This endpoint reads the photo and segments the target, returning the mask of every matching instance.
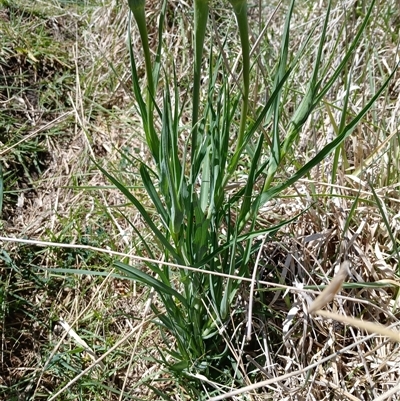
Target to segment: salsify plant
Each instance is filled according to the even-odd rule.
[[[332,152],[336,152],[371,107],[386,85],[387,80],[357,115],[346,115],[351,81],[345,87],[344,116],[335,138],[303,165],[293,164],[295,171],[287,180],[277,179],[278,174],[291,159],[302,128],[313,111],[321,102],[349,65],[367,24],[374,6],[372,2],[341,60],[333,67],[322,58],[330,13],[329,4],[314,55],[314,66],[305,94],[294,110],[288,123],[282,122],[283,108],[282,90],[309,49],[311,34],[296,54],[289,54],[290,26],[295,0],[290,3],[283,29],[279,59],[276,64],[269,98],[261,108],[249,112],[250,79],[252,72],[248,23],[247,0],[229,0],[237,23],[242,51],[241,66],[241,85],[230,84],[222,57],[209,52],[208,69],[203,70],[204,46],[209,16],[209,0],[194,0],[194,42],[191,130],[183,144],[181,139],[183,106],[179,102],[179,85],[172,66],[163,57],[163,37],[167,0],[162,2],[158,23],[158,45],[152,58],[148,37],[144,0],[129,0],[129,6],[139,30],[146,70],[145,84],[140,81],[131,41],[129,45],[133,89],[153,164],[140,163],[140,175],[156,216],[122,181],[106,171],[102,170],[108,178],[138,210],[150,230],[165,261],[182,266],[195,267],[197,271],[149,263],[150,274],[122,262],[115,263],[128,277],[155,289],[164,308],[153,307],[160,327],[174,337],[174,344],[167,348],[171,358],[163,359],[171,370],[189,376],[200,373],[214,380],[221,379],[225,368],[236,363],[224,336],[224,329],[233,315],[232,307],[241,284],[240,277],[251,277],[253,256],[260,246],[257,236],[276,233],[287,221],[265,228],[257,225],[257,217],[262,206],[308,173]],[[236,175],[245,162],[246,182],[242,185],[234,185]],[[203,92],[201,76],[208,73],[207,88]],[[154,258],[153,250],[143,239],[147,254]],[[202,274],[203,268],[223,275]],[[136,229],[136,234],[142,239],[142,234]],[[265,129],[270,138],[264,138]],[[158,102],[160,91],[163,100]]]

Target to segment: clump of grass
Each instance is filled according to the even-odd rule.
[[[335,151],[332,179],[337,175],[338,155],[342,145],[387,86],[390,76],[360,110],[341,122],[334,139],[328,142],[303,164],[292,161],[302,129],[316,108],[320,107],[327,94],[347,71],[370,19],[374,4],[367,9],[346,50],[332,68],[324,64],[323,57],[331,13],[329,3],[314,56],[314,67],[301,100],[294,108],[283,132],[281,127],[285,103],[281,96],[298,64],[306,55],[312,38],[312,31],[296,54],[290,55],[291,20],[295,3],[291,1],[283,30],[280,50],[268,101],[249,117],[249,94],[251,67],[247,7],[247,1],[231,1],[239,30],[242,53],[242,87],[235,88],[229,82],[221,56],[210,55],[209,60],[207,96],[200,99],[201,72],[204,41],[209,10],[208,1],[200,0],[194,1],[194,52],[193,91],[191,131],[181,146],[181,106],[179,102],[178,83],[174,70],[163,57],[163,36],[166,2],[161,5],[158,29],[159,42],[153,62],[150,56],[144,0],[130,0],[129,4],[140,33],[146,68],[145,97],[142,93],[131,42],[129,43],[133,89],[140,112],[149,149],[153,157],[154,167],[144,163],[140,166],[141,179],[158,217],[156,222],[147,207],[120,181],[104,169],[103,173],[138,210],[160,247],[164,260],[181,266],[178,270],[148,262],[152,275],[119,261],[115,265],[129,277],[155,289],[164,309],[151,305],[161,328],[173,336],[176,345],[167,344],[167,352],[172,359],[164,361],[170,370],[191,379],[200,373],[220,383],[225,381],[226,366],[231,366],[238,384],[242,384],[247,372],[233,368],[239,362],[227,345],[224,331],[235,315],[233,306],[243,278],[250,278],[255,255],[261,244],[255,239],[261,235],[270,236],[289,222],[284,219],[277,224],[261,228],[257,219],[260,208],[305,176]],[[246,170],[246,183],[232,192],[227,191],[240,167]],[[344,86],[344,104],[342,115],[347,115],[351,84],[349,79]],[[288,178],[277,180],[277,174],[287,170],[291,162],[294,169]],[[157,103],[156,94],[160,88],[161,75],[163,80],[162,103]],[[268,142],[260,132],[265,123],[269,137]],[[222,276],[202,274],[202,268],[217,273]],[[153,250],[147,246],[145,251],[154,259]],[[238,127],[233,123],[238,112],[240,116]],[[240,159],[248,157],[250,162],[244,166]],[[182,269],[182,266],[195,267],[195,271]],[[217,85],[218,76],[224,77]],[[135,230],[140,239],[142,234]]]

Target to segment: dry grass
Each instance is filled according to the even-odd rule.
[[[29,111],[26,95],[22,109],[16,94],[1,89],[0,105],[14,116],[14,127],[21,127],[23,118],[35,116],[34,122],[23,132],[20,144],[0,135],[0,158],[4,171],[18,167],[17,179],[6,182],[1,236],[34,239],[74,244],[76,249],[55,248],[1,241],[1,325],[0,395],[4,400],[75,399],[96,400],[161,399],[148,388],[149,383],[171,399],[190,399],[186,389],[153,359],[161,359],[156,347],[164,344],[147,311],[148,292],[112,275],[112,257],[79,245],[87,245],[130,255],[143,248],[121,211],[146,235],[147,230],[139,216],[105,180],[93,162],[100,163],[129,181],[139,196],[142,190],[136,166],[122,167],[119,152],[124,151],[150,163],[143,141],[137,112],[133,104],[126,38],[126,6],[113,1],[103,5],[65,9],[50,6],[53,26],[61,26],[74,36],[61,39],[69,56],[67,69],[60,61],[59,71],[73,75],[74,81],[66,91],[63,105],[49,115],[40,100]],[[399,344],[332,320],[309,316],[308,307],[319,287],[330,282],[342,260],[351,260],[351,275],[340,295],[327,307],[329,311],[374,322],[399,330],[399,259],[397,253],[400,224],[399,169],[400,73],[342,149],[340,170],[331,182],[332,155],[310,176],[282,197],[266,204],[260,216],[260,226],[269,225],[308,209],[273,240],[265,242],[254,268],[259,279],[254,296],[256,308],[250,341],[246,336],[246,322],[233,319],[234,334],[223,333],[237,354],[239,370],[248,384],[259,382],[259,390],[231,397],[238,400],[395,400],[399,398]],[[377,2],[374,18],[354,60],[353,75],[354,88],[349,113],[359,111],[399,59],[399,16],[395,0]],[[254,43],[262,25],[268,21],[267,37],[256,51],[261,55],[253,72],[261,86],[254,90],[253,110],[263,103],[271,69],[278,53],[284,6],[275,11],[275,2],[251,9]],[[170,1],[165,56],[175,60],[183,97],[190,88],[189,49],[191,45],[191,7],[184,2]],[[307,160],[336,134],[343,94],[332,90],[310,119],[292,159]],[[292,50],[299,48],[311,26],[320,23],[325,11],[321,1],[296,6]],[[226,3],[213,3],[213,15],[221,41],[231,31],[223,50],[230,67],[238,58],[239,49],[232,21],[224,17]],[[342,40],[336,43],[338,22],[346,13],[348,37],[353,33],[362,4],[346,0],[335,5],[330,26],[330,49],[346,47]],[[28,175],[15,153],[28,150],[33,138],[36,146],[45,149],[46,161],[40,173]],[[311,71],[309,58],[298,66],[297,78],[284,91],[289,119],[292,103],[298,102]],[[0,6],[0,34],[5,32],[13,8],[5,3]],[[62,317],[86,343],[86,347],[57,324]],[[238,307],[246,309],[251,287],[244,283]],[[2,51],[2,74],[16,59]],[[19,71],[32,71],[29,57],[20,57]],[[65,274],[66,269],[90,270],[100,275]],[[148,8],[149,19],[156,19],[158,3],[151,1]],[[38,23],[46,24],[46,18],[23,14]],[[140,42],[134,35],[134,50],[140,59]],[[232,80],[237,79],[238,70],[232,69]],[[158,35],[150,31],[155,45]],[[138,62],[138,68],[144,75],[144,66]],[[230,391],[230,382],[222,390]]]

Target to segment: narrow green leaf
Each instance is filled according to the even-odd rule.
[[[250,80],[250,47],[248,23],[247,8],[247,0],[228,0],[232,6],[234,10],[239,30],[242,50],[242,73],[243,85],[242,106],[239,129],[235,151],[232,157],[230,165],[230,173],[233,173],[237,166],[243,146],[247,120]]]
[[[203,211],[199,201],[193,205],[194,216],[195,222],[195,229],[193,237],[192,235],[193,247],[193,262],[200,260],[207,251],[209,243],[209,220],[206,216],[207,211]]]
[[[268,234],[272,234],[278,231],[283,227],[290,223],[295,221],[300,216],[305,213],[308,209],[308,208],[301,213],[290,219],[282,221],[274,226],[263,229],[262,230],[254,231],[244,234],[239,235],[233,239],[228,239],[224,244],[220,246],[213,252],[206,255],[201,261],[194,265],[194,267],[204,267],[215,258],[224,251],[228,250],[230,248],[236,243],[252,239],[262,235]]]
[[[378,207],[383,220],[393,245],[393,249],[396,254],[398,262],[398,266],[400,266],[400,257],[399,246],[398,241],[394,236],[385,212],[381,204],[381,201],[377,195],[374,188],[370,181],[369,185],[371,189],[377,205]]]
[[[122,262],[117,261],[113,264],[125,273],[131,278],[149,286],[155,289],[158,293],[162,294],[166,294],[170,295],[174,297],[178,300],[187,308],[188,306],[186,299],[179,293],[171,287],[166,285],[162,281],[158,280],[136,268]]]
[[[281,112],[280,111],[281,91],[280,89],[275,98],[273,108],[274,118],[273,120],[271,156],[270,156],[268,176],[272,177],[275,173],[281,161],[281,151],[280,142],[281,142],[279,126]],[[283,78],[287,67],[287,63],[289,44],[290,23],[293,11],[295,1],[292,0],[286,15],[281,44],[281,51],[277,73],[275,77],[274,88],[275,89]]]
[[[180,196],[178,192],[178,188],[180,183],[180,174],[177,138],[177,133],[173,131],[171,104],[168,86],[170,85],[166,76],[166,89],[164,97],[164,110],[162,122],[161,141],[160,166],[161,176],[162,180],[161,187],[168,202],[169,211],[170,230],[174,241],[177,242],[182,226],[184,214],[182,205],[180,203]]]
[[[179,264],[184,264],[183,261],[169,242],[168,240],[155,225],[152,219],[143,206],[131,192],[122,184],[116,179],[104,170],[102,167],[98,166],[100,170],[125,196],[138,210],[152,231],[162,244],[171,254]]]
[[[194,0],[194,67],[193,88],[192,123],[192,140],[191,157],[192,163],[195,158],[195,153],[198,147],[198,139],[197,135],[198,129],[198,115],[200,107],[200,102],[201,70],[203,51],[209,8],[209,0]],[[191,184],[194,184],[194,175],[192,174]]]
[[[319,45],[314,64],[313,73],[308,85],[306,93],[296,111],[291,119],[287,135],[281,149],[281,157],[283,158],[287,153],[300,132],[301,128],[317,104],[314,100],[320,85],[318,81],[318,75],[321,68],[321,61],[330,14],[331,2],[329,1],[326,13],[323,27],[319,41]]]
[[[167,7],[167,0],[163,0],[158,20],[159,21],[158,30],[158,44],[155,59],[153,65],[153,81],[156,89],[159,79],[159,74],[161,67],[161,62],[162,50],[164,41],[163,39],[164,23],[166,15]]]
[[[155,207],[165,227],[168,227],[169,220],[169,216],[156,190],[148,172],[148,167],[142,163],[140,167],[140,172],[142,179],[143,184]]]
[[[314,104],[318,104],[323,98],[331,87],[337,82],[337,79],[347,64],[348,61],[353,54],[359,41],[363,35],[365,31],[367,25],[370,20],[371,13],[375,4],[375,0],[371,0],[371,2],[363,21],[358,30],[345,55],[339,65],[334,72],[325,85],[314,99]],[[316,85],[320,86],[325,77],[324,75],[319,81]]]
[[[137,70],[134,56],[133,51],[131,28],[130,27],[131,13],[129,17],[128,30],[128,40],[130,60],[132,81],[135,98],[138,103],[141,117],[143,124],[144,129],[147,135],[148,126],[147,123],[147,112],[146,105],[141,94],[141,92]]]
[[[133,14],[138,27],[142,45],[143,52],[145,60],[147,84],[147,107],[146,114],[147,114],[145,122],[147,126],[145,131],[146,135],[146,139],[151,152],[155,160],[158,160],[159,154],[159,140],[154,127],[154,116],[153,116],[155,93],[155,85],[153,77],[153,68],[152,66],[150,49],[149,45],[145,11],[145,0],[128,0],[129,6]],[[134,57],[132,53],[131,61]]]
[[[253,158],[248,176],[244,194],[243,195],[243,200],[240,213],[238,217],[237,223],[239,227],[239,233],[246,223],[248,219],[248,215],[251,209],[251,205],[254,201],[253,197],[252,197],[254,189],[256,177],[256,173],[258,168],[258,165],[261,155],[263,143],[263,135],[260,135],[257,146],[256,151]]]
[[[162,391],[151,385],[147,383],[146,382],[146,386],[150,388],[154,393],[160,397],[160,399],[162,399],[168,401],[173,401],[173,399],[167,396],[167,394],[163,391]]]
[[[359,192],[353,202],[345,222],[345,224],[343,228],[343,236],[345,236],[346,235],[349,228],[350,224],[353,220],[353,218],[356,212],[358,207],[359,201],[360,192]]]

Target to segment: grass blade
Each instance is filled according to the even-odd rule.
[[[117,268],[125,273],[129,277],[134,280],[136,280],[149,286],[155,289],[158,293],[163,294],[167,294],[174,297],[182,303],[184,307],[188,307],[186,299],[178,292],[171,287],[158,280],[136,268],[119,261],[117,261],[114,263]]]
[[[156,226],[144,207],[136,197],[122,184],[116,179],[99,166],[98,167],[100,170],[124,195],[129,201],[133,203],[140,213],[156,237],[162,244],[171,254],[174,258],[179,264],[183,264],[181,257],[177,254],[175,250],[172,246],[167,239]]]

